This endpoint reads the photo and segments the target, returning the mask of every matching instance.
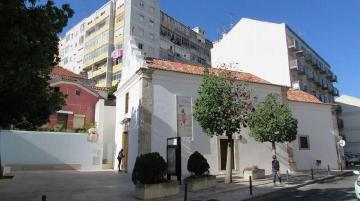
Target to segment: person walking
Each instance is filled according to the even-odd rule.
[[[123,150],[122,148],[118,154],[117,158],[118,162],[118,169],[119,173],[121,170],[120,166],[121,168],[121,162],[122,160],[125,156],[123,152],[125,151]]]
[[[278,161],[276,156],[275,155],[271,158],[273,158],[272,162],[272,166],[273,182],[275,185],[276,181],[276,177],[278,177],[280,184],[281,182],[280,167],[279,161]]]

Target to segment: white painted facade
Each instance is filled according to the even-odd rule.
[[[212,58],[212,66],[215,67],[219,66],[224,63],[233,65],[233,70],[237,70],[251,73],[273,83],[286,86],[291,86],[289,67],[288,56],[285,28],[285,24],[277,24],[264,22],[243,18],[237,23],[231,31],[224,35],[220,41],[214,43],[214,46],[211,52]]]
[[[294,158],[297,163],[297,170],[308,170],[312,168],[317,168],[326,169],[329,164],[331,169],[339,169],[339,162],[337,147],[337,143],[339,134],[336,123],[333,120],[332,105],[319,104],[315,104],[300,102],[289,101],[289,106],[294,116],[298,121],[298,138],[293,142],[294,146]],[[308,149],[300,149],[299,138],[300,136],[304,136],[308,137],[310,148]],[[316,160],[321,160],[321,166],[317,167]]]
[[[158,152],[166,159],[166,138],[177,137],[176,103],[176,96],[188,96],[192,98],[192,104],[198,95],[198,89],[202,81],[202,76],[151,69],[150,78],[151,82],[146,85],[151,91],[152,106],[151,113],[151,138],[150,142],[151,152]],[[301,103],[305,110],[298,110],[297,102],[291,104],[295,117],[299,118],[299,133],[311,135],[311,142],[314,148],[305,153],[296,149],[296,142],[293,143],[295,160],[296,163],[300,169],[307,169],[311,168],[310,164],[319,159],[335,168],[337,163],[337,154],[331,146],[335,146],[334,139],[332,119],[330,107],[319,105],[319,107],[322,112],[316,113],[316,107],[310,104],[305,103]],[[115,139],[118,152],[122,147],[121,136],[124,129],[120,122],[126,118],[131,118],[130,122],[129,137],[128,170],[131,174],[134,165],[135,159],[139,152],[140,134],[140,125],[142,121],[140,114],[143,90],[144,75],[141,73],[147,69],[140,69],[137,74],[132,74],[130,79],[118,88],[117,92],[116,131]],[[265,170],[269,174],[271,170],[271,160],[272,155],[270,143],[259,143],[249,136],[249,129],[243,129],[234,142],[235,164],[235,171],[241,173],[244,168],[251,167],[255,165]],[[192,139],[182,138],[182,170],[183,174],[187,175],[187,162],[188,158],[194,151],[198,151],[206,157],[210,165],[210,170],[212,174],[220,174],[224,172],[221,168],[220,140],[227,137],[217,137],[209,138],[202,130],[197,122],[193,119],[193,135]],[[257,99],[260,103],[269,93],[275,93],[280,95],[285,98],[283,92],[285,88],[277,85],[256,84],[250,83],[249,85]],[[288,150],[286,144],[277,144],[277,152],[280,162],[282,171],[290,170]],[[125,93],[129,93],[130,112],[124,115],[125,105]],[[310,124],[316,120],[320,119],[320,123],[316,125]],[[323,147],[324,137],[328,147]]]
[[[339,92],[333,85],[333,82],[337,82],[337,77],[333,73],[329,64],[300,37],[284,23],[280,24],[255,20],[246,18],[242,18],[229,32],[223,35],[223,38],[218,41],[214,42],[214,46],[211,51],[212,61],[212,66],[221,68],[223,64],[227,64],[230,69],[251,73],[275,84],[292,87],[309,93],[315,96],[323,102],[330,103],[334,103],[334,96],[338,96]]]
[[[99,136],[99,140],[98,142],[103,144],[103,164],[113,164],[113,158],[115,151],[115,145],[114,141],[115,137],[115,125],[116,111],[116,107],[114,106],[109,106],[105,105],[105,101],[101,98],[97,103],[95,107],[95,125],[97,129]]]
[[[65,36],[63,37],[59,43],[59,56],[61,60],[60,61],[59,65],[77,74],[81,72],[83,67],[84,49],[85,26],[86,19],[84,19],[67,32]]]
[[[25,131],[0,131],[0,142],[1,164],[6,166],[10,166],[14,165],[18,166],[37,165],[75,165],[73,164],[81,165],[81,170],[101,170],[102,152],[102,145],[88,142],[86,134],[66,133],[41,132]]]
[[[353,153],[356,154],[360,154],[360,99],[358,98],[346,95],[342,95],[336,99],[336,103],[341,106],[341,112],[339,116],[339,121],[343,121],[343,128],[341,131],[343,135],[345,135],[346,144],[345,148],[345,152]]]

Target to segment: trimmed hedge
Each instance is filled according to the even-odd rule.
[[[191,155],[190,156],[188,160],[187,168],[189,172],[196,176],[201,176],[208,175],[209,173],[210,166],[209,165],[206,158],[203,155],[196,151]]]
[[[161,157],[159,153],[155,152],[154,153],[150,153],[138,156],[135,163],[134,169],[132,175],[132,180],[135,185],[139,183],[142,184],[153,184],[165,182],[165,176],[167,172],[167,166],[165,160]]]

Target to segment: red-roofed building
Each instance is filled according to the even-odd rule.
[[[143,62],[139,62],[138,66],[132,64],[131,69],[124,68],[124,77],[116,93],[116,122],[121,122],[116,124],[115,140],[117,151],[124,149],[127,156],[124,162],[124,168],[131,172],[135,162],[136,157],[140,154],[151,152],[158,152],[166,159],[166,139],[173,137],[181,137],[182,149],[182,171],[186,174],[186,162],[190,154],[197,151],[204,155],[208,160],[212,174],[219,174],[225,171],[227,142],[226,136],[221,136],[209,138],[192,116],[193,103],[198,98],[198,89],[202,83],[204,68],[199,66],[183,63],[151,58],[146,58]],[[224,70],[216,68],[208,68],[210,73],[226,72],[232,79],[246,82],[256,99],[255,105],[263,101],[268,94],[278,94],[280,103],[288,104],[294,116],[298,121],[298,138],[290,144],[277,144],[277,154],[279,155],[282,171],[291,170],[308,170],[316,165],[320,168],[330,165],[331,169],[338,168],[338,158],[335,138],[338,134],[335,117],[332,112],[332,105],[323,103],[311,94],[297,90],[291,90],[287,87],[271,83],[250,73]],[[271,174],[271,161],[272,155],[270,143],[259,143],[249,136],[249,129],[243,129],[241,133],[235,135],[234,148],[234,170],[241,173],[244,168],[251,167],[255,165]]]
[[[50,128],[57,124],[61,124],[67,130],[73,130],[82,128],[88,124],[94,124],[95,114],[95,106],[99,99],[103,99],[103,98],[98,91],[91,87],[91,81],[83,78],[79,75],[75,74],[72,72],[61,67],[54,67],[51,76],[52,80],[50,85],[56,89],[62,92],[66,97],[66,104],[58,111],[50,116]]]

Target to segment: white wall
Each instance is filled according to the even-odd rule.
[[[337,156],[335,137],[336,132],[333,128],[333,122],[331,110],[331,105],[311,104],[310,103],[294,102],[290,101],[289,104],[291,110],[292,110],[294,118],[298,119],[298,137],[296,141],[294,141],[294,157],[297,164],[298,171],[299,170],[309,169],[315,166],[316,160],[321,160],[322,164],[321,168],[326,169],[328,164],[333,169],[338,169],[338,154]],[[301,135],[309,136],[310,150],[299,150],[299,136]]]
[[[86,134],[64,133],[38,132],[25,131],[0,131],[0,148],[2,165],[57,165],[76,164],[80,164],[83,170],[101,170],[102,152],[102,145],[88,142]]]
[[[201,76],[161,71],[155,71],[153,75],[153,107],[152,126],[151,151],[158,152],[166,159],[166,139],[170,137],[177,137],[176,120],[176,95],[190,96],[194,102],[198,95],[198,88],[203,80]],[[211,173],[216,174],[220,173],[219,139],[222,137],[210,138],[204,133],[198,123],[194,119],[193,124],[193,140],[182,139],[182,168],[183,174],[187,174],[187,161],[189,157],[194,151],[198,151],[206,157],[211,167]],[[258,143],[248,136],[248,130],[244,129],[241,134],[244,138],[240,141],[235,139],[235,152],[239,155],[236,159],[236,168],[242,172],[244,168],[256,165],[260,168],[266,169],[269,174],[271,170],[271,145]],[[259,102],[263,100],[268,93],[274,93],[281,94],[281,88],[277,86],[250,84],[254,94],[258,97]],[[277,149],[281,164],[282,169],[285,170],[288,168],[287,161],[288,163],[287,153],[284,145],[278,145]]]
[[[97,103],[95,107],[95,124],[99,134],[99,143],[103,143],[103,159],[105,159],[104,163],[108,164],[112,164],[114,159],[115,145],[114,138],[115,140],[115,125],[116,111],[116,107],[114,106],[105,106],[105,101],[101,98]]]
[[[134,166],[136,158],[138,154],[138,134],[139,130],[138,119],[138,112],[140,93],[139,95],[140,89],[140,84],[138,81],[138,76],[134,75],[124,84],[119,86],[118,91],[114,94],[116,94],[116,109],[115,140],[115,144],[116,148],[115,157],[116,159],[117,153],[123,148],[122,143],[123,125],[120,123],[126,118],[131,118],[130,123],[128,143],[129,145],[127,158],[128,158],[128,171],[131,172]],[[129,112],[125,115],[125,96],[129,91]],[[115,159],[114,168],[116,170],[119,162]]]
[[[212,61],[212,66],[216,67],[223,63],[229,64],[233,64],[234,70],[241,70],[258,76],[272,83],[287,86],[291,86],[289,69],[287,45],[285,24],[280,24],[264,22],[245,18],[242,18],[229,33],[216,43],[211,51]]]
[[[336,103],[340,105],[342,109],[342,113],[338,116],[342,119],[343,119],[344,125],[342,132],[346,137],[346,141],[347,143],[345,147],[344,146],[345,152],[355,153],[356,154],[360,154],[360,99],[358,98],[346,95],[341,95],[340,97],[336,98]]]

